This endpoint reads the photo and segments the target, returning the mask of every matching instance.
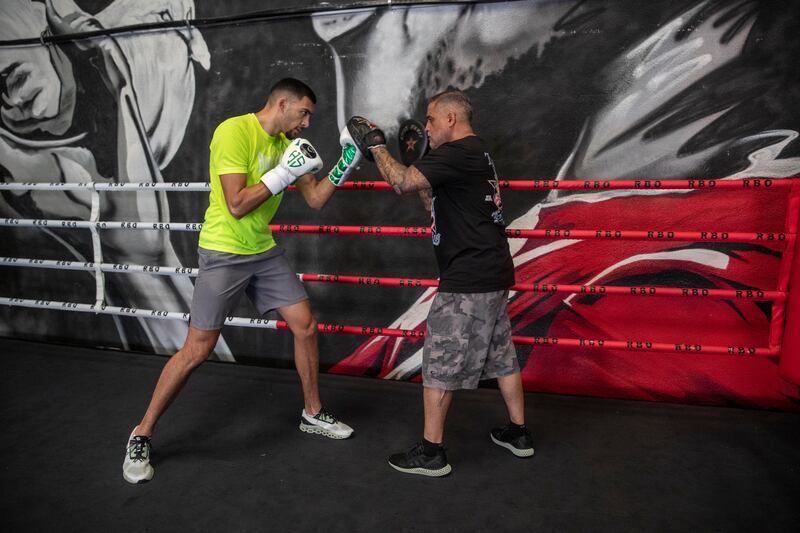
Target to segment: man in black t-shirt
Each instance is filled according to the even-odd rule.
[[[524,423],[524,398],[518,361],[512,340],[507,308],[508,289],[514,284],[514,267],[509,250],[495,168],[484,143],[471,127],[472,107],[466,95],[458,90],[449,90],[431,98],[427,110],[426,130],[432,150],[413,166],[406,166],[395,160],[385,148],[385,136],[375,125],[360,117],[351,118],[347,127],[366,159],[374,159],[382,176],[398,194],[418,192],[431,215],[432,240],[440,272],[439,290],[432,303],[427,322],[422,368],[425,421],[423,440],[406,452],[391,455],[389,464],[399,471],[430,476],[443,476],[452,471],[442,445],[445,419],[455,389],[476,389],[480,379],[496,378],[509,413],[510,424],[491,430],[491,440],[521,458],[533,455],[532,439]]]

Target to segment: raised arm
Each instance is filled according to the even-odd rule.
[[[329,180],[324,178],[319,180],[313,175],[307,174],[297,179],[295,185],[309,207],[316,210],[322,209],[327,202],[335,192],[336,188]]]
[[[225,174],[219,176],[226,204],[229,212],[234,218],[239,219],[251,212],[273,195],[264,184],[260,182],[250,186],[246,186],[247,175],[243,173],[236,173],[234,174]]]
[[[374,157],[376,165],[384,180],[389,183],[397,194],[403,194],[425,190],[430,191],[431,185],[422,173],[413,166],[406,166],[394,159],[389,153],[385,146],[378,146],[370,149]]]
[[[364,117],[354,116],[349,119],[346,127],[360,152],[369,160],[374,160],[384,180],[390,184],[398,195],[432,188],[430,184],[423,174],[413,166],[406,166],[392,157],[386,148],[386,142],[384,132]]]
[[[327,174],[327,179],[316,180],[313,176],[308,175],[298,178],[296,185],[308,205],[314,209],[321,209],[331,197],[337,188],[346,182],[353,169],[357,167],[361,160],[362,156],[355,144],[347,128],[345,126],[340,133],[340,145],[342,149],[340,157]]]

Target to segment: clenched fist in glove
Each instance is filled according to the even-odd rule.
[[[260,180],[269,189],[273,196],[277,195],[290,185],[299,177],[303,175],[316,173],[321,169],[323,164],[322,160],[310,142],[300,137],[291,142],[282,155],[278,165],[261,176]]]
[[[357,148],[366,159],[370,161],[375,161],[370,148],[386,145],[386,139],[384,133],[374,124],[363,117],[357,116],[353,116],[348,121],[346,127]]]
[[[337,187],[341,186],[347,179],[352,170],[361,162],[362,154],[356,146],[354,140],[350,134],[348,129],[345,125],[340,134],[340,144],[342,148],[342,152],[340,157],[328,175],[329,180]]]

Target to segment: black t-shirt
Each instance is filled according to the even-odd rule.
[[[475,293],[508,289],[514,282],[514,267],[509,250],[495,168],[483,142],[478,136],[470,136],[444,144],[430,152],[414,165],[432,185],[432,239],[440,273],[440,292]]]

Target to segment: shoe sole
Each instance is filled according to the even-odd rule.
[[[441,468],[437,470],[433,470],[422,468],[416,468],[408,469],[396,466],[390,462],[387,463],[396,470],[405,473],[413,474],[422,475],[430,477],[441,477],[450,474],[452,470],[451,465],[448,464]]]
[[[131,478],[123,471],[123,477],[126,482],[133,484],[140,484],[145,483],[149,481],[153,478],[154,473],[154,469],[151,467],[150,471],[143,478],[139,479]]]
[[[339,435],[323,428],[315,426],[306,425],[301,423],[298,428],[305,433],[321,435],[332,439],[341,440],[349,438],[353,434],[351,433],[344,435]]]
[[[490,435],[491,440],[497,445],[507,449],[516,456],[522,458],[530,457],[534,455],[534,448],[524,449],[519,449],[508,443],[497,440],[491,433]]]

